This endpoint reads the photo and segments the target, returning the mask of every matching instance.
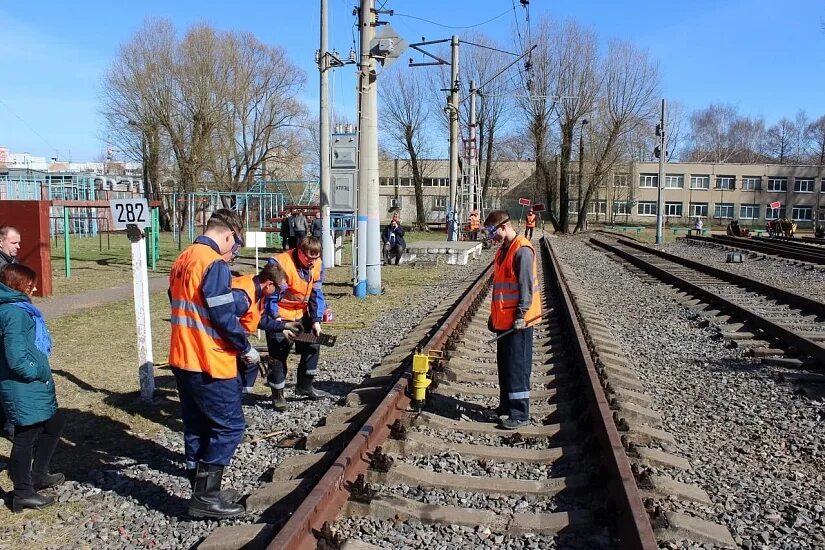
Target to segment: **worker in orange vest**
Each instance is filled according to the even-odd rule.
[[[268,262],[278,264],[284,272],[286,288],[280,294],[277,303],[272,300],[268,303],[266,316],[278,317],[295,329],[288,328],[282,331],[266,331],[268,351],[272,362],[266,383],[272,390],[272,406],[275,411],[285,411],[288,406],[284,395],[287,370],[287,361],[296,332],[311,332],[317,336],[321,335],[321,323],[325,308],[325,302],[322,287],[321,243],[316,237],[308,236],[299,242],[295,249],[275,255]],[[313,381],[318,372],[320,345],[300,341],[294,343],[296,352],[300,355],[295,390],[296,395],[304,396],[314,400],[330,396],[327,392],[316,389],[313,385]]]
[[[536,226],[536,214],[531,207],[526,216],[525,235],[526,239],[532,239],[534,229]]]
[[[279,318],[264,316],[267,300],[278,300],[280,291],[285,290],[285,274],[277,263],[266,263],[257,275],[250,274],[234,277],[232,281],[232,290],[235,307],[241,325],[248,335],[254,333],[260,328],[266,331],[283,331],[286,324]],[[237,365],[243,393],[251,393],[258,376],[258,365],[248,364],[239,358]]]
[[[180,254],[171,269],[169,280],[169,295],[171,306],[171,340],[168,360],[175,378],[181,405],[184,434],[184,450],[187,472],[194,489],[189,504],[189,514],[193,516],[221,518],[244,514],[244,507],[227,498],[221,490],[223,472],[230,462],[243,435],[245,423],[241,402],[241,386],[238,378],[236,361],[239,356],[248,364],[254,365],[261,361],[258,352],[251,346],[235,312],[231,287],[231,275],[228,264],[237,254],[243,243],[241,239],[243,224],[237,212],[227,209],[218,209],[208,220],[205,232]]]
[[[474,209],[469,216],[469,239],[472,241],[478,241],[478,232],[480,228],[480,216],[478,210]]]
[[[530,377],[532,364],[533,326],[541,321],[541,302],[535,250],[527,238],[517,234],[506,211],[496,210],[489,214],[484,223],[488,239],[503,243],[494,259],[493,290],[490,316],[487,327],[497,334],[497,362],[500,390],[500,404],[492,413],[499,418],[499,428],[512,430],[529,424]]]

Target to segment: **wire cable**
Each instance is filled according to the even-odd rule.
[[[9,112],[18,119],[32,132],[37,136],[52,150],[56,150],[56,148],[44,137],[36,130],[30,125],[19,115],[4,101],[0,98],[0,104],[6,107]]]
[[[407,14],[397,13],[393,13],[394,16],[411,18],[441,27],[452,29],[469,29],[478,27],[487,24],[496,20],[507,14],[510,10],[509,7],[508,9],[492,18],[482,22],[473,25],[461,26],[457,26],[445,25],[431,20]]]

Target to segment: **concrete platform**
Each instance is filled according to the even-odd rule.
[[[442,241],[420,241],[407,244],[406,252],[410,254],[414,254],[422,256],[433,255],[439,256],[440,255],[446,256],[446,263],[450,265],[466,265],[469,259],[474,259],[480,256],[482,250],[482,246],[481,242],[469,241],[456,241],[452,242]]]

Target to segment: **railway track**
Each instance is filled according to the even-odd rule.
[[[673,437],[657,428],[662,424],[614,342],[609,344],[608,330],[598,319],[592,304],[575,298],[547,244],[541,248],[544,320],[535,330],[531,399],[531,425],[514,432],[498,430],[484,411],[499,404],[494,348],[486,344],[492,269],[486,270],[457,303],[432,313],[430,324],[417,330],[371,374],[371,378],[349,395],[345,406],[332,412],[321,426],[307,436],[304,449],[317,452],[286,459],[274,469],[273,480],[247,499],[247,508],[264,511],[259,524],[219,528],[200,545],[203,549],[262,547],[279,550],[313,548],[374,548],[358,539],[373,532],[406,532],[410,547],[429,547],[428,541],[455,548],[497,547],[503,541],[539,548],[657,548],[657,540],[684,538],[727,545],[731,536],[717,524],[664,511],[658,506],[673,497],[710,503],[705,492],[661,475],[651,475],[646,465],[655,464],[662,471],[689,467],[682,459],[661,450],[658,444],[675,445]],[[412,347],[442,356],[431,361],[432,382],[423,412],[411,408],[410,394]]]
[[[686,237],[689,241],[736,249],[749,252],[774,255],[779,257],[821,265],[825,265],[825,247],[789,239],[763,238],[758,237],[747,238],[723,235],[715,235],[708,237],[691,235]]]
[[[750,341],[758,355],[785,354],[800,356],[806,366],[821,367],[825,365],[825,304],[785,290],[698,262],[667,253],[657,249],[624,239],[615,241],[599,238],[590,238],[591,243],[609,252],[659,280],[672,284],[696,298],[694,305],[706,304],[710,308],[726,313],[733,323],[727,335],[740,342]]]

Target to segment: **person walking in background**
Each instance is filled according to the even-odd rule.
[[[702,219],[698,216],[696,216],[695,219],[694,224],[694,228],[693,228],[696,233],[696,236],[701,235],[703,227],[703,223]]]
[[[533,238],[533,234],[534,229],[536,226],[536,214],[531,207],[526,216],[525,232],[525,236],[528,240]]]
[[[6,225],[0,225],[0,273],[8,265],[17,264],[21,238],[19,231],[14,227]],[[1,396],[0,398],[0,430],[3,436],[13,440],[13,425],[5,412]]]
[[[42,508],[53,504],[54,498],[37,491],[61,484],[66,480],[63,474],[49,472],[50,463],[66,423],[65,417],[58,409],[53,378],[49,363],[52,344],[42,313],[31,303],[31,297],[36,288],[36,273],[25,265],[9,264],[0,273],[0,333],[2,337],[2,352],[0,356],[0,391],[15,432],[8,468],[13,485],[12,512],[19,512],[27,508]]]
[[[395,260],[395,265],[399,265],[401,257],[403,256],[406,246],[404,236],[405,232],[399,221],[393,219],[385,229],[381,236],[383,244],[383,252],[386,265],[390,265],[393,259]]]
[[[484,223],[489,240],[503,243],[494,259],[493,287],[491,313],[487,327],[497,334],[497,362],[500,391],[500,404],[493,412],[498,418],[508,417],[499,421],[499,428],[510,430],[529,424],[530,381],[532,364],[533,326],[541,320],[541,310],[536,255],[532,245],[526,237],[517,234],[506,211],[496,210],[488,215]]]
[[[292,226],[292,230],[294,243],[293,248],[297,246],[298,243],[306,237],[309,225],[302,211],[293,209]]]
[[[320,336],[325,303],[322,287],[321,242],[314,237],[309,236],[300,241],[296,249],[275,255],[268,262],[278,264],[285,274],[285,289],[280,293],[278,301],[270,300],[267,305],[266,315],[290,324],[291,329],[280,331],[266,330],[267,345],[271,363],[266,384],[272,389],[272,406],[275,411],[286,411],[287,405],[284,394],[288,357],[293,345],[293,338],[299,326],[301,331]],[[314,388],[313,381],[318,372],[320,345],[303,342],[295,342],[295,351],[300,356],[295,394],[316,400],[330,395]]]
[[[477,209],[474,209],[469,216],[468,220],[469,232],[469,239],[472,241],[478,241],[478,234],[480,227],[480,215]]]
[[[319,210],[315,215],[311,225],[310,234],[317,239],[322,240],[323,232],[323,228],[321,220],[321,214]]]
[[[283,326],[277,326],[271,323],[262,322],[266,304],[269,299],[279,300],[278,293],[282,290],[281,286],[285,284],[285,276],[279,264],[267,263],[261,269],[259,273],[255,275],[251,274],[234,277],[232,281],[232,292],[235,305],[235,311],[241,325],[247,334],[252,334],[260,328],[267,330],[283,330]],[[239,357],[237,363],[239,377],[242,383],[242,393],[252,393],[258,374],[258,364],[248,364]]]
[[[284,215],[281,220],[280,225],[280,233],[281,239],[282,251],[286,251],[293,247],[292,232],[292,220],[291,216]]]
[[[15,228],[7,225],[0,225],[0,272],[7,265],[17,263],[21,240],[20,232]]]
[[[219,209],[213,213],[207,224],[205,233],[179,255],[171,269],[169,280],[169,294],[171,305],[171,336],[169,360],[179,393],[184,431],[184,451],[187,473],[193,490],[189,505],[189,514],[196,517],[230,517],[242,514],[245,508],[232,501],[226,492],[221,492],[222,476],[243,436],[245,421],[242,408],[242,392],[236,362],[239,355],[247,364],[256,365],[260,362],[260,355],[250,344],[236,314],[228,263],[234,258],[243,244],[241,238],[243,226],[238,213],[228,209]]]

